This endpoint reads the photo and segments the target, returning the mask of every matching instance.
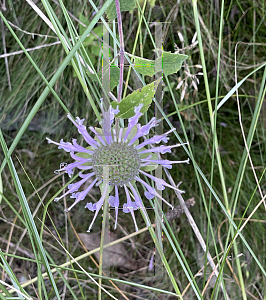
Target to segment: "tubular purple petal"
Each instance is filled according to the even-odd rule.
[[[123,129],[124,128],[120,128],[118,140],[119,144],[120,143],[122,139]]]
[[[104,190],[101,198],[100,199],[97,203],[92,205],[92,203],[87,203],[85,207],[86,208],[87,208],[92,211],[94,211],[96,210],[95,214],[91,223],[87,232],[90,232],[92,226],[97,216],[99,211],[102,206],[106,196],[107,190],[109,186],[109,185],[105,184],[107,185],[104,188]]]
[[[142,136],[147,135],[149,132],[151,128],[156,126],[155,119],[156,118],[153,118],[148,122],[149,123],[143,126],[140,126],[140,124],[138,124],[138,130],[136,134],[129,143],[129,145],[132,145],[136,140]]]
[[[173,209],[173,206],[169,203],[156,192],[155,189],[150,186],[144,181],[138,177],[136,175],[135,179],[144,185],[147,189],[149,193],[154,195],[163,201],[169,206]],[[146,194],[145,192],[145,195],[147,198]]]
[[[137,205],[131,201],[131,199],[127,188],[125,184],[124,187],[126,192],[127,200],[127,204],[124,204],[123,212],[127,213],[127,209],[131,214],[135,225],[136,233],[138,230],[138,229],[134,214],[134,209],[137,209]]]
[[[110,107],[111,115],[111,119],[114,120],[116,114],[117,114],[120,112],[118,104],[116,108],[117,109],[111,108],[113,107]]]
[[[69,184],[68,187],[69,190],[61,196],[59,197],[57,197],[53,200],[56,202],[60,201],[59,200],[67,195],[76,191],[81,187],[81,185],[85,183],[88,179],[94,175],[94,173],[89,173],[91,174],[86,174],[86,176],[81,180],[76,183]]]
[[[164,186],[166,186],[172,189],[176,190],[181,193],[184,193],[184,191],[180,190],[177,188],[169,184],[162,179],[160,178],[158,178],[147,173],[141,170],[140,171],[141,173],[146,176],[153,180],[156,184],[157,189],[160,190],[164,190]]]
[[[146,198],[150,200],[154,198],[155,196],[155,195],[147,191],[145,191],[144,194]]]
[[[88,170],[93,169],[93,166],[86,166],[81,165],[77,166],[78,169],[83,170]]]
[[[119,187],[115,186],[115,198],[114,196],[110,196],[109,198],[109,202],[110,206],[114,207],[115,209],[115,213],[116,217],[115,220],[115,224],[114,229],[118,228],[117,227],[118,212],[119,204],[119,199],[118,188]]]
[[[105,141],[103,139],[98,133],[91,125],[89,128],[97,137],[101,142],[103,145],[106,145]]]
[[[179,144],[177,145],[169,146],[165,146],[161,145],[160,147],[156,147],[154,148],[148,149],[138,152],[140,154],[153,152],[156,153],[160,153],[165,154],[167,152],[171,153],[171,149],[177,147],[181,146]]]
[[[82,152],[92,154],[95,152],[90,150],[89,150],[79,145],[76,141],[76,139],[72,139],[72,142],[73,144],[76,148],[75,152]]]
[[[176,129],[174,128],[165,133],[161,135],[157,135],[147,140],[140,144],[135,147],[136,149],[140,149],[146,145],[156,143],[156,144],[161,142],[163,140],[166,144],[167,142],[169,138],[170,137],[166,137],[169,133],[175,131]]]
[[[146,166],[150,165],[150,162],[146,162],[148,163],[141,163],[140,166],[142,168]]]
[[[147,212],[146,214],[146,209],[143,205],[142,201],[137,192],[131,183],[129,181],[129,185],[131,189],[131,191],[132,191],[135,198],[135,201],[137,205],[140,209],[142,209],[143,212],[145,216],[146,221],[146,225],[149,226],[151,225],[149,221],[148,222]]]
[[[92,147],[97,148],[98,145],[99,147],[99,143],[92,138],[89,134],[85,126],[83,125],[82,125],[85,119],[82,119],[82,120],[78,117],[77,116],[76,121],[73,120],[70,114],[67,114],[67,116],[71,121],[77,128],[79,133],[82,134],[82,135],[87,143],[92,146]]]
[[[48,138],[46,138],[48,141],[48,143],[52,143],[59,146],[58,149],[62,149],[67,152],[75,151],[75,147],[69,142],[64,142],[62,138],[60,141],[60,143],[55,142]]]
[[[79,160],[81,161],[76,161],[73,163],[69,164],[58,170],[55,171],[65,171],[71,178],[71,176],[73,173],[73,169],[76,167],[80,169],[85,169],[85,170],[93,168],[90,166],[80,166],[85,163],[84,162],[83,160]]]
[[[61,168],[62,163],[60,166],[60,169],[53,171],[57,174],[59,174],[59,172],[64,171],[67,173],[68,173],[68,174],[70,178],[73,173],[72,169],[76,167],[75,166],[74,164],[76,163],[71,163],[73,164],[65,164],[63,168]],[[70,166],[73,165],[73,168]]]
[[[112,108],[112,106],[111,105],[108,112],[104,112],[103,110],[103,116],[102,127],[105,138],[107,143],[110,145],[113,139],[111,132],[111,127],[114,121],[115,117],[116,114],[120,112],[118,105],[117,105],[116,109]]]
[[[75,202],[68,208],[64,210],[67,212],[68,212],[79,202],[85,199],[85,198],[90,190],[95,184],[97,180],[96,178],[89,186],[89,187],[84,190],[84,191],[74,194],[73,193],[71,197],[72,198],[76,198]],[[73,197],[72,197],[73,195],[75,196]]]
[[[66,151],[67,152],[68,152],[72,151],[72,149],[75,149],[75,147],[69,142],[64,142],[62,138],[60,141],[60,145],[59,145],[58,149],[62,149]],[[73,150],[74,151],[76,150]]]
[[[150,164],[159,164],[169,169],[171,169],[172,168],[171,161],[167,160],[156,160],[142,159],[141,162],[148,162]]]
[[[89,175],[90,175],[92,176],[96,174],[94,172],[87,174],[85,174],[81,172],[80,171],[79,176],[80,178],[84,178],[88,176]]]
[[[79,161],[83,161],[83,163],[90,162],[91,160],[91,158],[85,158],[75,155],[74,152],[70,152],[70,156],[75,160]]]
[[[172,164],[181,163],[185,163],[189,164],[189,159],[188,159],[184,161],[177,161],[161,160],[156,160],[142,159],[141,162],[148,162],[153,163],[160,164],[165,167],[170,169],[172,168]]]
[[[141,108],[143,107],[143,103],[140,103],[142,104],[138,104],[140,105],[134,108],[135,115],[133,117],[129,118],[128,128],[127,129],[124,139],[125,142],[132,129],[138,122],[138,119],[144,114],[140,112]]]

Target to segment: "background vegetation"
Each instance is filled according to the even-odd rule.
[[[170,155],[165,155],[168,159],[183,160],[189,155],[192,161],[191,165],[176,165],[170,172],[175,183],[182,181],[181,188],[186,191],[185,200],[194,197],[196,203],[190,211],[199,230],[199,236],[195,234],[185,214],[172,221],[167,229],[174,242],[173,246],[165,233],[163,240],[164,254],[183,299],[266,299],[265,282],[265,204],[262,200],[265,194],[265,131],[266,127],[265,106],[266,7],[264,1],[168,1],[141,1],[133,11],[122,12],[125,52],[132,53],[136,37],[138,38],[135,55],[149,59],[154,59],[154,48],[147,29],[154,30],[153,22],[163,22],[163,50],[189,55],[179,72],[164,78],[164,111],[168,118],[164,122],[165,131],[169,130],[168,120],[177,130],[177,135],[172,135],[169,144],[178,144],[177,136],[183,141],[189,141],[188,153],[179,147]],[[18,288],[34,299],[98,299],[98,288],[86,272],[98,274],[98,267],[89,256],[79,261],[82,270],[75,264],[58,268],[72,257],[78,257],[90,249],[79,241],[77,233],[85,233],[94,214],[77,205],[68,215],[63,211],[71,202],[69,197],[56,203],[50,201],[70,178],[53,173],[61,162],[71,162],[69,155],[48,144],[45,138],[68,141],[79,136],[76,129],[66,118],[66,111],[85,119],[88,126],[96,126],[98,122],[92,106],[92,101],[99,110],[100,84],[78,77],[87,74],[78,68],[74,71],[73,65],[70,61],[63,71],[62,65],[67,55],[58,37],[43,21],[27,1],[1,1],[0,110],[1,144],[3,149],[0,153],[2,187],[0,224],[1,274],[0,289],[11,297],[3,282]],[[119,212],[119,227],[115,232],[115,239],[125,237],[120,250],[127,253],[129,265],[123,268],[113,260],[110,275],[117,288],[104,278],[101,285],[117,299],[178,299],[176,290],[166,271],[153,273],[148,268],[154,249],[154,242],[148,231],[136,233],[130,216]],[[96,13],[91,1],[65,1],[64,6],[56,1],[36,0],[35,4],[46,16],[48,9],[63,27],[58,29],[70,39],[76,29],[80,36],[88,25],[98,27],[91,22]],[[100,32],[98,28],[84,43],[83,53],[87,54],[96,70],[101,70],[101,49]],[[219,280],[214,276],[209,280],[212,271],[198,236],[203,238],[214,261],[218,266]],[[140,86],[135,74],[131,71],[126,94]],[[166,189],[163,196],[176,207],[180,203],[171,189]],[[50,92],[45,93],[46,83],[40,74],[49,82],[58,70],[59,74],[52,85],[57,96]],[[100,236],[102,220],[99,215],[94,225],[93,232]],[[90,197],[97,200],[101,195],[98,188],[91,190]],[[232,222],[241,228],[242,237],[238,236],[231,245],[236,231]],[[41,273],[57,266],[57,273],[50,273],[42,279]],[[136,216],[140,228],[146,227],[139,212]],[[154,102],[147,113],[148,119],[152,117],[155,106]],[[27,57],[16,39],[15,34],[32,59]],[[12,150],[11,160],[5,160],[7,148]],[[38,277],[37,282],[25,284],[22,289],[21,283]],[[95,1],[94,5],[99,9],[107,2]],[[112,297],[102,291],[102,300]],[[146,85],[153,80],[148,77],[143,77]],[[144,10],[144,20],[141,20],[140,7]],[[83,91],[86,85],[89,90],[88,94]],[[156,264],[161,265],[160,259],[156,258]],[[124,80],[129,70],[126,66]],[[114,278],[119,278],[124,282],[117,282]],[[4,20],[8,21],[12,33]],[[110,219],[111,231],[114,223]],[[250,215],[250,221],[244,223]],[[65,246],[60,246],[56,239]],[[151,219],[153,212],[149,211]]]

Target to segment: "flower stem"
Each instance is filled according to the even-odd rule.
[[[122,94],[123,81],[124,65],[124,42],[122,26],[122,20],[121,16],[120,5],[119,0],[115,0],[116,9],[117,13],[117,18],[119,35],[120,45],[120,77],[119,81],[118,94],[117,100],[118,104],[121,100]]]
[[[109,190],[106,194],[106,198],[103,205],[103,215],[102,230],[100,246],[99,266],[99,276],[102,276],[102,272],[103,272],[102,268],[103,262],[103,248],[106,243],[105,233],[106,234],[107,234],[106,229],[106,222],[108,214],[108,206]],[[98,299],[101,300],[102,279],[103,278],[99,277],[99,284],[98,295]],[[103,185],[103,192],[105,189],[106,185],[109,185],[109,180],[104,180]],[[107,173],[109,178],[109,168],[106,166],[104,166],[104,173]]]

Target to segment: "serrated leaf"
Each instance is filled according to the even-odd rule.
[[[145,113],[148,109],[151,103],[159,83],[161,81],[161,77],[155,81],[148,85],[147,85],[141,89],[135,91],[122,100],[119,104],[115,101],[111,103],[112,107],[116,108],[118,104],[120,112],[116,115],[117,118],[126,119],[124,118],[129,118],[135,115],[134,108],[143,102],[143,106],[141,110],[142,113]]]
[[[135,0],[121,0],[119,1],[120,5],[120,11],[130,11],[134,9],[136,5],[135,2]],[[115,1],[113,1],[106,11],[106,14],[109,21],[113,21],[117,16],[116,10]]]
[[[179,54],[172,53],[163,51],[162,53],[162,65],[163,73],[166,75],[170,75],[175,73],[179,71],[183,63],[188,57],[187,55]],[[135,57],[135,67],[138,72],[143,75],[153,76],[155,72],[155,65],[161,58],[159,58],[155,60],[150,60],[138,57]]]

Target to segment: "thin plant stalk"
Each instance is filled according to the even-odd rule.
[[[124,63],[124,42],[122,24],[122,20],[121,16],[120,5],[119,0],[115,0],[115,4],[117,13],[118,31],[119,32],[120,48],[120,76],[118,89],[118,93],[117,102],[119,103],[121,101],[123,84]]]
[[[136,35],[132,51],[131,55],[132,54],[134,56],[138,40],[139,34],[140,36],[142,22],[143,14],[141,14],[140,17],[139,25],[138,26]],[[132,68],[130,64],[128,71],[125,85],[125,87],[123,97],[127,96],[126,95],[126,92],[128,84],[131,71]],[[145,0],[143,6],[143,13],[144,13],[146,5],[147,0]]]
[[[101,279],[102,274],[102,270],[103,254],[103,249],[106,232],[105,231],[106,227],[107,211],[108,213],[109,204],[108,200],[109,196],[109,192],[107,192],[103,206],[103,213],[102,230],[100,246],[99,266],[99,278],[98,295],[98,299],[101,300],[101,293],[102,277]],[[105,186],[110,184],[104,180],[103,185],[103,190],[105,190]],[[104,167],[104,174],[106,171],[106,167]],[[107,172],[109,175],[108,169]],[[109,186],[108,189],[110,189]]]
[[[192,0],[193,9],[196,28],[198,38],[200,54],[204,79],[206,94],[208,102],[208,106],[211,125],[213,136],[215,150],[218,166],[220,177],[225,205],[227,211],[231,218],[231,211],[229,205],[225,183],[221,158],[219,150],[218,138],[217,137],[214,119],[214,115],[210,98],[210,92],[209,88],[208,77],[205,63],[204,52],[202,43],[199,23],[199,19],[197,7],[197,1]],[[242,294],[244,300],[247,299],[244,285],[242,272],[238,255],[238,249],[236,243],[234,243],[233,246],[236,259],[237,266],[239,278],[241,286]],[[232,238],[234,235],[234,231],[231,225],[230,227],[230,231]]]

